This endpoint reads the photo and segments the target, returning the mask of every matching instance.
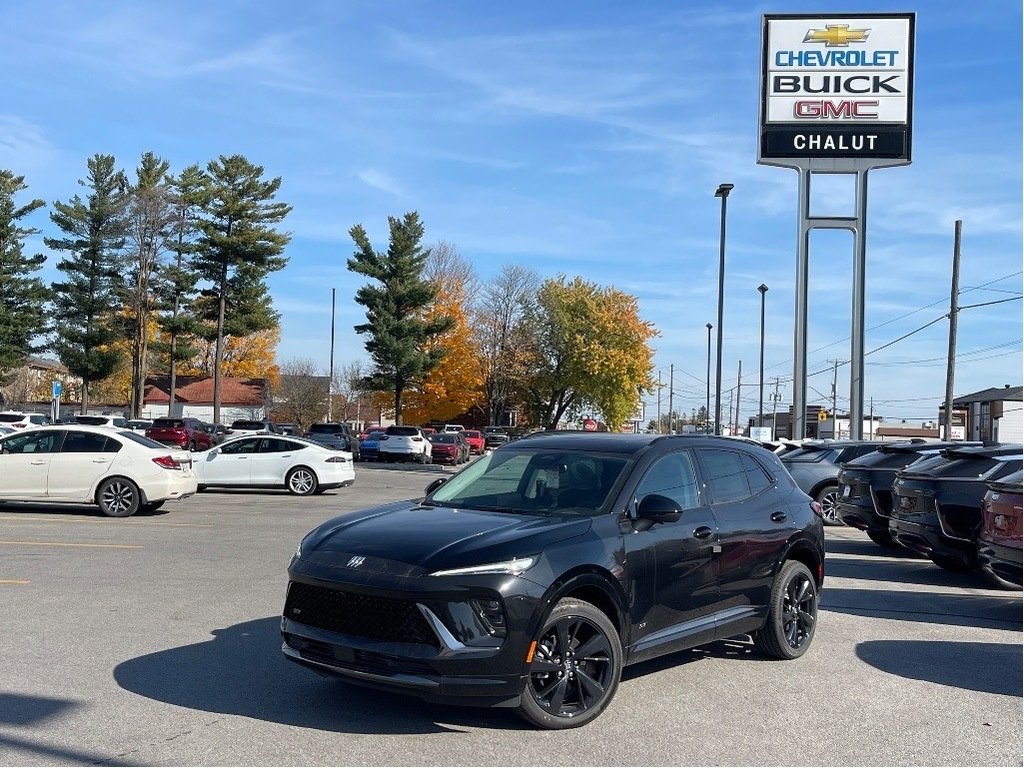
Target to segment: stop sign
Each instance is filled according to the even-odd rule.
[[[583,429],[586,431],[597,431],[598,425],[597,421],[590,418],[588,418],[583,421]]]

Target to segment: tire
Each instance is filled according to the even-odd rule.
[[[141,511],[146,512],[152,512],[157,510],[161,508],[164,504],[164,500],[159,501],[146,503],[141,506]]]
[[[536,639],[535,650],[526,671],[527,677],[518,712],[524,719],[541,728],[553,730],[582,726],[598,717],[608,706],[615,694],[621,676],[623,655],[620,638],[613,624],[605,614],[589,603],[571,598],[559,600],[551,611]]]
[[[769,613],[765,626],[754,635],[755,645],[766,655],[774,659],[787,660],[798,658],[804,654],[812,642],[817,622],[818,602],[817,586],[809,569],[801,562],[789,559],[783,565],[776,577],[772,589],[769,606]]]
[[[319,485],[315,473],[310,469],[304,466],[296,467],[289,471],[286,477],[285,482],[288,491],[294,495],[306,496],[315,493]]]
[[[898,549],[902,546],[896,542],[889,531],[867,531],[868,537],[874,542],[880,546],[887,548],[893,548]]]
[[[815,500],[821,505],[822,515],[823,520],[826,525],[845,525],[839,516],[838,497],[838,485],[828,485],[819,490],[815,496]]]
[[[137,486],[128,479],[121,477],[114,477],[103,481],[97,489],[96,500],[103,514],[112,517],[127,517],[133,515],[139,510],[141,503],[141,495]]]

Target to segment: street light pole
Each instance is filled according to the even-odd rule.
[[[763,426],[764,363],[765,321],[765,295],[769,287],[762,283],[757,290],[761,293],[760,336],[760,355],[759,378],[759,395],[758,418],[758,427]]]
[[[715,403],[715,434],[721,434],[721,410],[723,331],[724,297],[725,250],[726,230],[727,198],[734,185],[729,183],[721,183],[713,195],[721,199],[720,255],[719,262],[717,334],[716,394]]]
[[[707,362],[706,385],[707,388],[705,410],[705,428],[709,426],[711,414],[710,413],[710,384],[711,362],[711,332],[713,327],[711,323],[706,323],[708,341],[707,344]]]

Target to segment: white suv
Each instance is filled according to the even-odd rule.
[[[37,413],[26,413],[18,411],[10,411],[0,413],[0,425],[6,426],[17,430],[26,429],[24,428],[50,424],[50,419],[46,415]]]
[[[379,459],[386,462],[403,461],[416,461],[422,464],[429,464],[432,459],[432,453],[431,444],[427,439],[420,428],[413,426],[399,426],[395,425],[389,427],[381,437],[378,446]]]

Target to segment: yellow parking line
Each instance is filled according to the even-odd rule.
[[[15,579],[0,579],[0,584],[23,585],[27,585],[31,583],[29,580]]]
[[[143,545],[131,544],[110,544],[76,543],[46,542],[34,541],[8,541],[0,540],[0,545],[46,546],[59,547],[107,548],[125,548],[130,549],[143,548]]]
[[[0,520],[7,521],[59,522],[65,523],[115,525],[119,523],[115,519],[107,519],[75,518],[69,517],[51,518],[12,514],[13,515],[0,515]],[[213,528],[212,524],[165,522],[135,520],[129,524],[135,526],[191,527],[202,527]]]

